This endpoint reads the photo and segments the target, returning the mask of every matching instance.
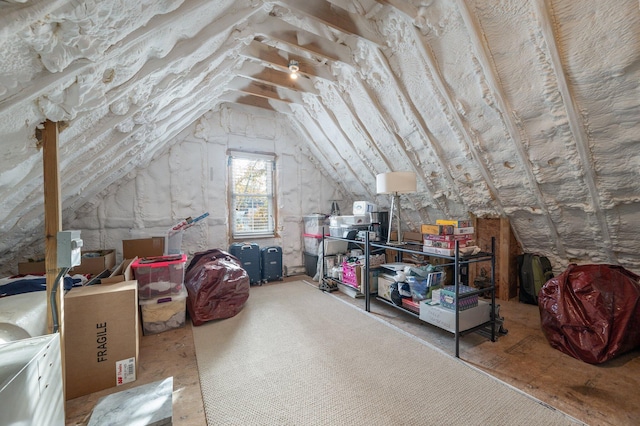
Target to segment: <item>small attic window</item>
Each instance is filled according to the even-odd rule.
[[[234,239],[261,237],[273,237],[275,233],[274,200],[274,183],[275,156],[270,155],[235,152],[231,152],[228,158],[228,167],[231,225],[231,234]]]

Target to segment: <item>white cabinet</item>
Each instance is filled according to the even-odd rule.
[[[64,403],[60,347],[60,335],[56,334],[41,336],[0,344],[0,425],[47,425],[56,426],[65,424]]]

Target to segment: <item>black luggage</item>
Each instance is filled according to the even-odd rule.
[[[271,246],[269,247],[265,247],[261,249],[262,281],[268,281],[281,280],[283,275],[283,270],[282,251],[281,247],[275,246]]]
[[[257,243],[233,243],[230,247],[229,252],[241,261],[243,269],[248,273],[251,284],[261,284],[261,263],[260,265],[261,258],[260,249]]]

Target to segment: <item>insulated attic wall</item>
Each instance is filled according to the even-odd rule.
[[[338,200],[342,209],[352,205],[352,200],[345,200],[330,177],[324,176],[305,154],[299,135],[293,132],[285,122],[270,112],[247,108],[236,107],[213,113],[208,113],[179,135],[169,152],[154,161],[145,169],[137,171],[136,176],[121,186],[116,186],[99,202],[94,210],[68,224],[70,229],[80,229],[86,248],[115,248],[118,252],[118,260],[122,258],[122,239],[139,238],[163,235],[171,225],[188,216],[194,217],[206,211],[211,215],[207,219],[185,231],[182,250],[191,255],[196,252],[213,248],[227,249],[229,245],[227,200],[226,195],[226,151],[233,150],[275,153],[277,157],[277,194],[278,238],[253,240],[261,246],[278,245],[283,247],[283,263],[292,274],[303,265],[302,216],[316,212],[329,213],[332,200]]]

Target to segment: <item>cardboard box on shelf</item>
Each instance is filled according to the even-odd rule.
[[[390,287],[395,281],[391,275],[385,274],[380,274],[377,281],[378,285],[378,296],[387,300],[391,302],[391,292]]]
[[[165,236],[161,237],[154,237],[138,239],[122,240],[123,248],[123,259],[133,259],[135,256],[140,258],[147,257],[161,256],[164,255]]]
[[[459,228],[472,227],[473,225],[473,221],[468,219],[466,220],[453,220],[440,219],[436,220],[436,225],[450,225],[456,227],[454,228]]]
[[[378,278],[380,273],[380,269],[369,269],[369,279],[370,293],[378,293]],[[359,284],[358,288],[360,292],[365,293],[365,279],[364,266],[357,266],[357,275]]]
[[[45,264],[44,255],[30,260],[25,262],[18,262],[18,273],[22,275],[37,274],[46,274],[46,269]]]
[[[420,302],[419,316],[421,320],[437,326],[443,329],[453,333],[455,332],[455,311],[443,307],[439,305],[429,305],[430,300],[424,300]],[[480,300],[478,306],[473,308],[459,312],[459,331],[464,331],[490,321],[491,306],[488,302]]]
[[[476,289],[472,287],[464,285],[459,285],[459,294],[458,309],[461,311],[473,308],[478,306],[478,295],[467,296],[464,294],[476,291]],[[451,310],[456,310],[456,301],[455,286],[446,286],[440,290],[440,305]]]
[[[103,250],[82,250],[81,264],[72,269],[71,274],[90,274],[92,275],[99,274],[104,271],[112,269],[116,263],[115,249],[107,249]]]
[[[446,235],[453,235],[455,228],[451,225],[426,224],[421,224],[421,234]]]
[[[136,281],[127,281],[108,285],[98,285],[75,287],[65,295],[63,324],[67,349],[65,353],[66,377],[66,396],[67,400],[112,387],[135,381],[137,376],[139,341],[139,315]]]

